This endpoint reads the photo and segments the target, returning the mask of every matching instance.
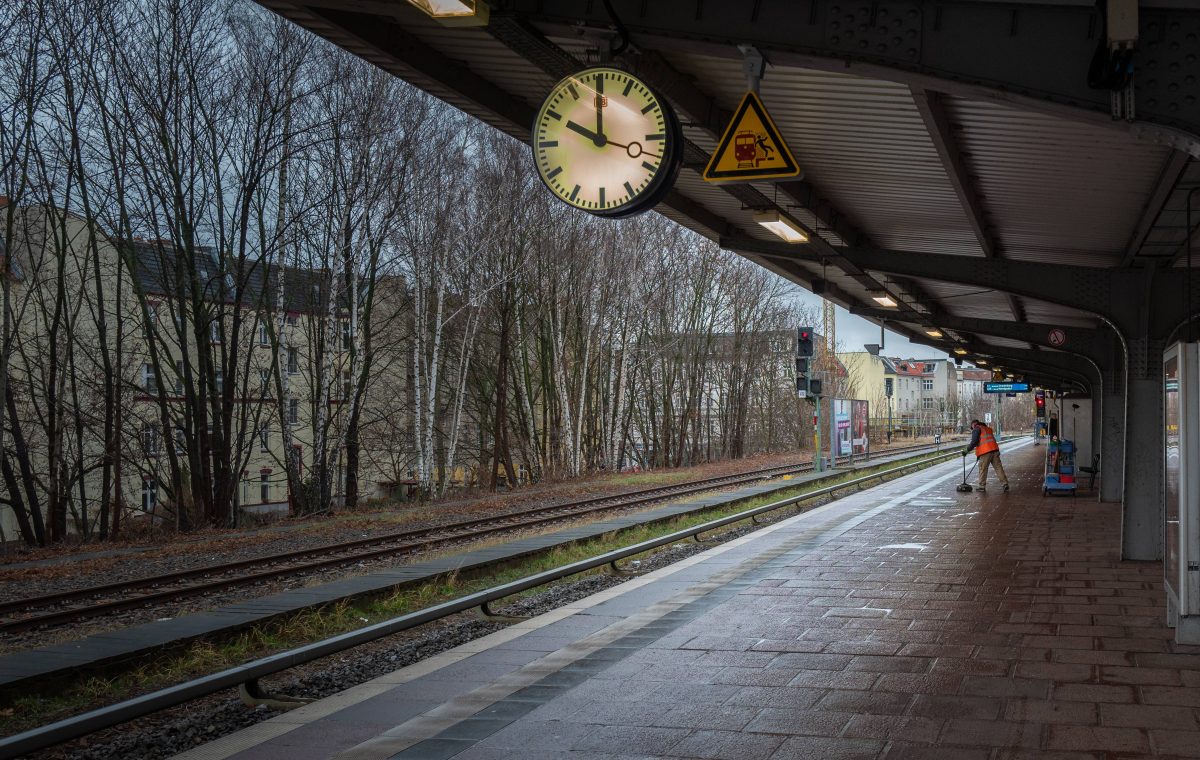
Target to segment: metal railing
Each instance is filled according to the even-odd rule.
[[[703,523],[589,558],[551,569],[346,633],[263,658],[4,738],[0,740],[0,757],[10,758],[55,745],[227,689],[254,682],[258,679],[468,610],[487,607],[492,602],[577,574],[622,560],[681,540],[839,491],[933,464],[961,454],[957,448],[949,452],[831,485]]]

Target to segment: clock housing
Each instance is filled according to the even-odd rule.
[[[531,146],[539,177],[559,201],[601,217],[618,218],[640,213],[654,207],[674,185],[682,158],[682,136],[679,122],[669,103],[633,74],[613,67],[595,67],[570,75],[556,84],[538,111],[533,127]]]

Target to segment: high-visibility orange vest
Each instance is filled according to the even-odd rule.
[[[975,451],[978,458],[988,453],[997,452],[999,449],[993,429],[985,425],[980,425],[980,441]]]

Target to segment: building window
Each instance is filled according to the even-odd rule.
[[[186,429],[182,426],[177,426],[175,429],[175,449],[177,454],[182,455],[187,454],[187,434]]]
[[[287,372],[290,374],[299,374],[299,362],[298,349],[294,347],[289,347],[287,350]]]
[[[147,456],[154,457],[158,456],[160,452],[160,443],[159,426],[155,423],[144,423],[142,433],[144,449]]]
[[[142,507],[144,511],[148,513],[153,511],[156,505],[157,499],[157,484],[155,479],[149,477],[143,479],[142,502]]]
[[[152,394],[157,393],[158,388],[156,375],[153,366],[150,364],[146,363],[142,365],[141,374],[141,386],[146,393]]]
[[[928,398],[924,398],[922,401],[922,408],[926,410],[932,410],[937,408],[937,403],[936,399]]]
[[[177,397],[183,397],[185,394],[184,382],[182,377],[176,377],[174,384],[174,392]]]
[[[267,325],[265,321],[260,321],[258,325],[258,342],[260,346],[269,346],[269,337]]]
[[[261,453],[268,453],[270,450],[270,433],[269,426],[263,424],[259,429],[259,449]]]
[[[270,380],[270,374],[268,369],[259,369],[260,389],[260,394],[264,397],[268,395]]]
[[[340,323],[341,334],[342,350],[350,350],[352,342],[351,324],[349,320],[342,320]]]
[[[215,374],[215,382],[216,392],[219,394],[223,394],[223,388],[224,384],[223,379],[223,371],[218,370]]]
[[[924,364],[924,372],[931,373],[935,372],[936,368],[935,364]]]
[[[926,391],[932,391],[934,387],[934,382],[932,378],[926,378],[922,380],[922,389]]]
[[[156,307],[151,305],[147,305],[146,310],[146,317],[144,325],[144,337],[148,339],[153,337],[157,323],[157,314]]]
[[[287,416],[289,424],[295,425],[299,423],[300,419],[299,410],[299,399],[291,398],[288,402]]]
[[[342,374],[342,396],[343,400],[350,401],[352,385],[351,379],[351,375],[349,371],[344,371]]]
[[[210,330],[211,342],[215,344],[221,343],[221,323],[217,320],[210,323]]]
[[[287,325],[292,326],[296,326],[298,323],[298,315],[294,313],[288,313],[286,316],[286,321]]]
[[[260,474],[260,495],[261,501],[265,503],[270,500],[270,471],[262,471]]]

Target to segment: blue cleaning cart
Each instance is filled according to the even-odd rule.
[[[1069,493],[1074,497],[1076,492],[1076,482],[1075,449],[1073,441],[1065,439],[1052,439],[1048,442],[1045,458],[1043,492],[1044,496],[1054,493]]]

